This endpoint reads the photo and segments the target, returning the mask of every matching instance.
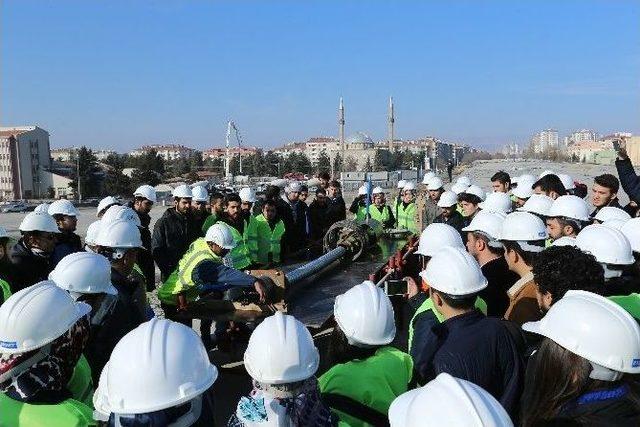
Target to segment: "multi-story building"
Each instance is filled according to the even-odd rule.
[[[598,134],[596,131],[585,129],[580,129],[582,130],[575,131],[571,133],[568,139],[568,145],[585,141],[597,141],[599,138]]]
[[[210,160],[220,159],[224,159],[226,155],[226,148],[213,148],[202,151],[203,160],[211,159]],[[244,157],[254,154],[259,150],[255,147],[229,147],[229,155],[234,156],[240,155]]]
[[[190,158],[196,150],[183,145],[171,144],[154,144],[152,145],[146,145],[132,151],[129,154],[134,157],[140,156],[152,150],[156,151],[158,155],[166,161],[171,161],[183,158]]]
[[[558,131],[554,129],[546,129],[536,133],[531,139],[530,143],[532,148],[534,152],[539,153],[551,148],[558,148],[559,142]]]
[[[51,162],[50,157],[49,133],[37,126],[23,126],[19,127],[0,127],[0,198],[7,199],[38,198],[46,195],[48,188],[51,184],[51,174],[49,170]]]
[[[51,150],[51,156],[52,160],[56,161],[65,162],[69,162],[75,159],[75,154],[79,148],[76,147],[72,147],[68,148],[57,148]],[[116,154],[116,152],[112,150],[107,150],[102,149],[98,150],[92,150],[92,152],[95,156],[98,161],[104,161],[108,156],[112,154]]]

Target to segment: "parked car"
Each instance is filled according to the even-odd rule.
[[[29,206],[23,201],[13,201],[2,205],[0,208],[0,211],[4,213],[13,212],[25,212],[29,211]]]

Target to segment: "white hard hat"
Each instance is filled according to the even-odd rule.
[[[471,184],[471,180],[466,176],[460,176],[456,179],[456,183],[459,184],[469,187]]]
[[[96,216],[97,216],[104,210],[109,207],[113,205],[120,205],[120,203],[115,197],[111,196],[106,196],[108,197],[103,198],[99,203],[96,210]]]
[[[508,414],[502,406],[491,394],[472,382],[456,378],[447,373],[440,373],[436,378],[420,388],[403,393],[392,402],[388,412],[391,427],[421,427],[427,425],[445,425],[451,427],[512,427],[513,424]]]
[[[298,382],[309,378],[316,373],[319,365],[319,353],[307,328],[292,316],[277,311],[274,315],[267,318],[257,326],[251,335],[244,356],[244,364],[247,371],[254,380],[266,384],[284,384]]]
[[[366,186],[363,185],[358,188],[358,194],[359,196],[368,194],[367,193],[367,189]]]
[[[407,182],[406,180],[399,180],[397,184],[397,188],[399,189],[403,189]]]
[[[451,191],[455,193],[456,194],[460,194],[466,191],[469,187],[463,183],[454,183],[451,187]]]
[[[438,208],[439,207],[450,207],[456,205],[458,201],[458,197],[456,193],[452,191],[446,191],[441,194],[440,198],[437,203]]]
[[[217,378],[218,372],[215,366],[210,363],[206,350],[197,334],[190,328],[179,323],[163,319],[154,318],[126,334],[116,345],[100,377],[99,385],[93,400],[94,406],[99,413],[132,414],[142,414],[178,406],[197,397],[210,388]]]
[[[57,215],[73,216],[75,217],[79,215],[78,211],[72,203],[71,201],[64,199],[60,199],[51,203],[48,209],[48,213],[52,216]]]
[[[623,233],[628,240],[632,248],[633,252],[640,252],[640,218],[633,218],[625,222],[620,231]]]
[[[138,227],[142,225],[139,217],[137,213],[132,209],[126,206],[117,205],[113,205],[106,210],[101,219],[101,223],[104,224],[110,223],[118,220],[122,220],[129,221],[133,223]]]
[[[296,192],[300,192],[302,188],[302,184],[300,182],[296,181],[293,181],[289,183],[285,189],[286,194],[287,193]]]
[[[463,192],[468,194],[472,194],[476,196],[482,201],[484,201],[486,197],[486,193],[485,192],[482,188],[477,185],[471,185]]]
[[[393,308],[390,300],[383,290],[370,281],[366,281],[353,287],[343,294],[336,297],[334,305],[334,318],[350,344],[361,347],[384,345],[391,343],[395,336],[396,331]]]
[[[563,236],[557,239],[556,239],[552,242],[551,246],[570,246],[575,247],[577,246],[576,239],[575,237],[567,236]]]
[[[584,252],[592,254],[598,262],[606,264],[621,265],[629,265],[634,263],[634,259],[630,243],[622,232],[613,228],[600,224],[586,226],[578,235],[576,241],[578,248]]]
[[[562,183],[566,191],[567,190],[572,190],[576,188],[575,183],[573,179],[570,175],[566,174],[557,174],[558,177]]]
[[[242,202],[256,203],[256,197],[255,190],[249,187],[245,187],[239,190],[239,196]]]
[[[383,189],[379,186],[373,187],[372,194],[383,194],[385,193]]]
[[[66,332],[82,317],[88,314],[91,310],[91,306],[85,303],[75,302],[67,292],[57,286],[51,281],[43,281],[19,291],[8,298],[0,307],[0,354],[10,354],[23,353],[40,348],[56,339]]]
[[[430,171],[426,171],[423,177],[422,183],[424,184],[428,184],[428,181],[432,178],[436,176],[434,172]]]
[[[589,211],[589,207],[585,201],[579,197],[572,195],[563,195],[554,200],[547,214],[548,217],[562,217],[585,222],[590,220]]]
[[[616,207],[606,206],[602,208],[601,207],[593,219],[603,222],[613,219],[617,219],[626,221],[632,218],[627,212],[622,209]]]
[[[503,223],[506,215],[501,213],[484,211],[479,211],[474,216],[470,224],[462,229],[462,231],[469,232],[479,232],[485,235],[492,240],[498,240],[500,237]]]
[[[212,225],[207,231],[204,239],[208,242],[212,242],[221,247],[230,250],[237,246],[230,229],[226,224],[218,222]]]
[[[156,193],[155,188],[150,185],[141,185],[133,193],[134,197],[142,197],[154,203],[156,202]]]
[[[547,175],[556,175],[556,173],[554,171],[550,170],[543,170],[545,171],[541,172],[538,178],[541,178]]]
[[[100,231],[95,242],[96,245],[111,248],[143,248],[143,246],[138,228],[132,221],[121,219],[117,219],[117,220],[110,222],[101,221]]]
[[[475,259],[463,248],[457,247],[445,247],[435,253],[427,265],[426,269],[420,272],[420,275],[431,288],[452,296],[464,296],[476,294],[487,287],[488,281],[483,275],[479,265]]]
[[[48,203],[41,203],[34,208],[34,212],[41,212],[48,213],[48,208],[49,210],[50,204]]]
[[[19,231],[25,232],[36,231],[54,233],[60,233],[56,223],[54,219],[50,214],[43,212],[35,212],[35,211],[27,214],[22,221],[19,227]]]
[[[407,181],[403,188],[403,191],[415,191],[416,189],[416,184],[412,181]]]
[[[438,223],[432,223],[425,228],[421,234],[416,254],[427,256],[432,256],[443,248],[451,246],[454,247],[464,248],[464,244],[459,232],[454,228],[446,224]]]
[[[0,227],[0,238],[8,238],[9,236],[5,227],[1,226]]]
[[[543,216],[546,216],[554,201],[552,198],[545,195],[532,194],[525,203],[522,207],[517,208],[518,211],[527,212]]]
[[[95,245],[97,239],[100,232],[101,223],[101,219],[93,222],[88,226],[85,237],[85,244],[90,245]]]
[[[511,190],[512,194],[521,199],[528,199],[533,195],[533,191],[532,187],[536,180],[532,175],[523,175],[519,180],[517,186]]]
[[[206,188],[202,186],[196,186],[192,188],[192,200],[196,202],[208,202],[209,200],[209,194]]]
[[[533,183],[539,179],[534,176],[535,175],[529,174],[525,174],[512,178],[512,183],[516,182],[519,186],[522,181],[530,181]]]
[[[523,250],[531,252],[540,252],[545,248],[526,243],[530,241],[537,241],[546,240],[548,236],[545,223],[539,217],[527,212],[514,212],[506,216],[503,222],[499,240],[512,241],[517,242]]]
[[[512,203],[510,198],[508,194],[499,192],[488,193],[485,200],[478,205],[482,210],[494,212],[508,213],[512,211]]]
[[[111,265],[107,259],[103,256],[98,254],[87,252],[77,252],[68,255],[61,259],[52,272],[48,276],[49,280],[54,281],[56,285],[65,290],[71,292],[86,294],[107,293],[105,294],[117,295],[118,291],[111,283]]]
[[[444,184],[442,180],[438,177],[432,177],[427,184],[427,189],[432,191],[442,189]]]
[[[636,374],[640,373],[640,328],[632,316],[620,306],[604,297],[590,292],[578,290],[570,290],[550,308],[546,315],[540,321],[524,323],[523,329],[549,338],[567,350],[591,362],[593,368],[589,378],[615,382],[624,373]]]
[[[618,230],[621,230],[623,225],[627,222],[625,220],[617,219],[613,218],[615,219],[609,219],[601,224]]]
[[[190,186],[185,184],[182,184],[173,189],[172,193],[173,197],[178,198],[192,198],[193,196],[192,191]]]

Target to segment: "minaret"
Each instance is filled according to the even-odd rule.
[[[394,136],[394,124],[395,120],[393,99],[390,95],[389,100],[388,123],[388,138],[389,150],[393,152]]]
[[[343,98],[340,98],[339,109],[338,121],[339,127],[339,132],[340,150],[343,164],[344,164],[345,146],[344,134],[345,116]]]

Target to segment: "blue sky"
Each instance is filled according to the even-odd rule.
[[[603,132],[620,130],[640,132],[640,1],[545,1],[309,1],[55,1],[5,0],[0,3],[1,62],[0,67],[0,122],[4,125],[35,123],[50,131],[52,147],[82,144],[125,151],[142,144],[177,142],[200,148],[222,145],[227,118],[237,122],[247,145],[270,147],[316,135],[337,135],[336,112],[339,96],[346,98],[346,135],[364,130],[375,139],[385,138],[387,98],[393,94],[396,104],[396,135],[402,139],[431,135],[491,148],[509,141],[524,142],[536,130],[555,126],[562,134],[585,126]]]

